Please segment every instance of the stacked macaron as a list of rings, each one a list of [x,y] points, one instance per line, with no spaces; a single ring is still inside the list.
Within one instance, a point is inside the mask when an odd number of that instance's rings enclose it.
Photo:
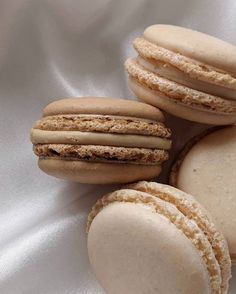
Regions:
[[[169,138],[171,134],[170,130],[165,127],[163,114],[156,108],[140,102],[118,99],[101,98],[91,97],[86,97],[82,98],[66,99],[53,102],[47,106],[44,110],[42,119],[36,122],[31,132],[31,139],[34,146],[34,152],[39,158],[39,166],[42,170],[50,175],[69,180],[88,183],[127,183],[142,179],[150,179],[160,174],[162,162],[168,159],[168,151],[171,146],[171,142]]]
[[[186,119],[203,123],[220,125],[236,123],[236,47],[230,44],[218,39],[199,32],[180,27],[168,25],[153,25],[146,29],[142,37],[135,39],[134,46],[138,53],[138,57],[133,59],[128,59],[125,64],[127,70],[129,75],[129,84],[131,89],[139,98],[172,114]]]
[[[191,196],[173,187],[156,183],[140,182],[131,185],[124,189],[116,191],[105,196],[96,203],[91,212],[88,219],[88,251],[91,264],[98,279],[107,293],[120,294],[141,294],[145,293],[154,294],[223,294],[227,293],[229,279],[231,275],[229,254],[227,244],[222,234],[218,231],[202,206]]]

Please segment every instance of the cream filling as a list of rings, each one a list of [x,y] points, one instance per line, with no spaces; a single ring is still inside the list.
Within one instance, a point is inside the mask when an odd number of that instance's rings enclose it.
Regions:
[[[171,140],[163,138],[153,136],[137,135],[116,134],[102,133],[91,132],[69,131],[50,131],[35,129],[31,129],[31,140],[33,144],[68,144],[91,145],[116,146],[125,147],[151,148],[167,150],[171,148]]]
[[[211,84],[206,82],[191,78],[189,75],[181,71],[173,66],[172,65],[157,61],[154,63],[149,62],[140,56],[137,57],[137,62],[145,68],[154,73],[156,73],[161,76],[191,88],[197,90],[217,96],[226,98],[234,100],[236,100],[236,91],[234,90],[223,87],[216,85]]]

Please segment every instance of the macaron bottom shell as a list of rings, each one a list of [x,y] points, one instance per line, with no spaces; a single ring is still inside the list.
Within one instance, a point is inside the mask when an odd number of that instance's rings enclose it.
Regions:
[[[109,184],[124,183],[128,183],[144,179],[148,180],[158,176],[162,170],[161,165],[141,165],[127,164],[104,163],[80,161],[70,161],[68,160],[40,158],[38,162],[39,168],[47,174],[52,176],[70,181],[92,184]]]
[[[129,87],[137,97],[141,99],[147,103],[162,109],[171,114],[191,121],[200,122],[206,124],[219,125],[223,125],[234,124],[236,121],[236,117],[235,113],[229,114],[212,112],[203,110],[198,108],[194,108],[187,106],[168,97],[157,91],[152,90],[142,85],[132,78],[129,78]]]

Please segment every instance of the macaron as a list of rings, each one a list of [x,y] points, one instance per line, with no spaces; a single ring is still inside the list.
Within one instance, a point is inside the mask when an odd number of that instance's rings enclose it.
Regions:
[[[236,122],[236,46],[200,32],[177,26],[159,24],[150,26],[144,31],[143,36],[135,39],[133,45],[139,55],[135,58],[130,58],[124,63],[129,75],[129,86],[136,96],[148,103],[158,107],[176,116],[192,121],[208,124],[221,125],[232,124]]]
[[[194,138],[190,141],[179,155],[172,169],[170,177],[170,184],[182,190],[195,196],[197,200],[209,210],[215,223],[223,233],[228,243],[232,262],[236,264],[236,125],[217,129],[210,130]]]
[[[43,112],[43,117],[37,121],[31,131],[31,140],[33,144],[34,153],[39,157],[38,163],[41,170],[50,175],[67,180],[85,183],[103,184],[114,183],[127,183],[143,179],[150,179],[158,176],[161,171],[161,164],[168,159],[168,150],[171,148],[170,131],[164,124],[164,117],[161,111],[156,108],[146,104],[134,101],[119,99],[92,97],[80,97],[60,100],[53,102],[46,107]]]
[[[98,200],[88,217],[88,253],[91,265],[98,280],[107,293],[118,294],[141,294],[145,293],[174,294],[206,294],[227,293],[228,285],[231,274],[231,264],[227,244],[222,234],[218,231],[205,209],[190,195],[170,186],[158,183],[141,181],[130,185],[123,189],[111,193]]]

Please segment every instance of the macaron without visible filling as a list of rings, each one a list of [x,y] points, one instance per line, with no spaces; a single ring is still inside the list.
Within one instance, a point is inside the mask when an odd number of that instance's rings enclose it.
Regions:
[[[141,294],[145,293],[174,294],[214,294],[227,293],[228,283],[231,276],[231,264],[227,244],[222,234],[218,231],[205,210],[193,197],[171,186],[155,183],[142,181],[128,186],[124,189],[116,191],[105,196],[96,203],[88,217],[88,252],[91,265],[99,281],[107,293],[118,294]]]
[[[174,115],[196,122],[220,125],[236,123],[236,47],[228,43],[211,36],[185,28],[169,25],[154,25],[147,28],[144,32],[143,36],[134,40],[134,47],[138,53],[138,57],[133,59],[129,59],[124,63],[129,75],[129,84],[131,89],[137,96],[148,103],[156,106]]]
[[[33,148],[36,155],[39,156],[39,167],[45,172],[50,175],[68,180],[86,183],[127,183],[142,179],[150,179],[159,175],[162,162],[168,159],[168,151],[171,147],[170,130],[164,126],[164,115],[156,108],[146,104],[134,101],[127,100],[92,97],[84,97],[59,100],[50,104],[44,109],[43,116],[34,126],[31,132],[31,140],[34,146]]]
[[[186,146],[180,154],[172,169],[170,180],[170,184],[182,190],[195,196],[197,200],[209,210],[216,225],[220,228],[227,240],[231,257],[233,263],[236,263],[236,126],[231,126],[212,131],[208,129],[208,132],[192,139]]]

